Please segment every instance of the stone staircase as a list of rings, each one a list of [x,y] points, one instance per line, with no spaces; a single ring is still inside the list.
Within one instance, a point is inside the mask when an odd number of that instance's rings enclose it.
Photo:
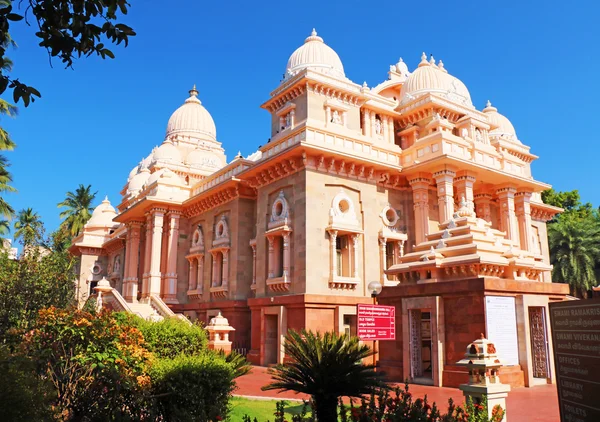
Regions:
[[[95,288],[96,292],[96,300],[98,309],[103,308],[107,308],[116,311],[122,311],[135,314],[142,318],[152,321],[159,321],[165,318],[170,318],[174,317],[185,321],[191,324],[187,318],[181,314],[175,314],[159,296],[153,295],[141,302],[127,302],[116,289],[112,288],[108,280],[104,277]]]

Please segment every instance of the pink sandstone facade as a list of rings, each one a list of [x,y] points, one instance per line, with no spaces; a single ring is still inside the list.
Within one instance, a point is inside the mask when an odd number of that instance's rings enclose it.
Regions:
[[[262,366],[284,361],[282,343],[287,329],[331,330],[356,333],[356,304],[372,302],[366,285],[375,279],[385,285],[379,302],[397,306],[397,342],[381,342],[380,365],[395,378],[442,385],[457,385],[466,379],[466,371],[453,364],[461,358],[467,344],[490,328],[485,304],[487,297],[514,297],[519,361],[502,374],[513,386],[552,382],[550,336],[539,336],[547,327],[547,302],[564,298],[568,289],[551,283],[545,222],[560,210],[542,203],[540,192],[550,187],[532,178],[530,164],[536,158],[518,138],[511,122],[489,103],[481,112],[473,106],[467,87],[437,62],[424,56],[412,73],[402,60],[390,67],[387,80],[372,88],[347,79],[339,57],[314,31],[290,57],[284,78],[261,107],[272,115],[271,138],[252,155],[227,161],[212,118],[197,96],[196,88],[169,119],[164,142],[132,169],[116,209],[106,200],[96,208],[83,233],[74,240],[73,252],[81,256],[78,293],[83,302],[101,277],[109,279],[117,297],[110,306],[150,317],[173,311],[207,323],[220,313],[231,323],[233,348],[246,350],[249,360]]]

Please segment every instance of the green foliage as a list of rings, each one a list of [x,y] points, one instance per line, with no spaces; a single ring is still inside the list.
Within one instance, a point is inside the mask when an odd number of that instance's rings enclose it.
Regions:
[[[17,190],[9,184],[12,183],[12,176],[8,170],[9,164],[7,159],[2,155],[0,155],[0,195],[9,192],[14,192]],[[7,219],[3,221],[6,221],[14,217],[15,213],[14,209],[12,207],[4,198],[0,196],[0,218]],[[4,150],[3,149],[0,145],[0,150]]]
[[[174,358],[181,354],[192,356],[201,354],[206,350],[208,342],[206,332],[200,325],[196,324],[191,325],[177,318],[167,318],[158,322],[151,322],[138,317],[130,315],[126,317],[130,319],[131,323],[141,331],[146,342],[146,347],[159,358]]]
[[[43,255],[39,249],[35,248],[30,253],[24,254],[17,260],[11,260],[6,252],[0,253],[0,344],[6,342],[11,336],[11,330],[29,330],[33,325],[41,309],[51,306],[64,308],[74,304],[74,259],[66,250],[62,251],[50,250]]]
[[[564,212],[554,217],[548,225],[548,236],[550,256],[550,261],[553,266],[552,277],[553,282],[569,283],[573,294],[585,297],[588,291],[597,284],[600,273],[600,216],[590,203],[583,204],[578,191],[557,192],[552,189],[542,192],[542,199],[547,204],[563,208]]]
[[[215,354],[204,353],[192,356],[180,355],[171,359],[162,359],[152,366],[150,373],[153,385],[152,391],[156,401],[157,413],[163,418],[159,420],[178,421],[211,421],[225,419],[228,412],[228,400],[235,386],[233,379],[234,371],[222,358]]]
[[[501,422],[505,412],[500,406],[496,406],[492,412],[492,417],[488,418],[487,403],[486,398],[480,403],[474,403],[469,397],[463,408],[454,404],[453,400],[449,399],[447,413],[442,414],[435,403],[429,404],[427,396],[413,400],[407,383],[403,389],[397,387],[392,395],[388,389],[374,392],[368,397],[361,397],[359,406],[355,406],[353,401],[348,408],[340,399],[339,406],[339,419],[316,419],[325,421],[336,420],[343,422]],[[286,401],[277,401],[274,422],[283,422],[290,419],[284,413]],[[307,404],[305,403],[302,413],[292,416],[292,422],[316,421],[307,411]],[[243,419],[244,422],[259,422],[258,418],[246,415]]]
[[[10,60],[7,56],[7,48],[14,45],[10,33],[11,25],[25,18],[25,22],[34,21],[39,45],[47,50],[50,57],[58,57],[68,67],[72,66],[75,59],[84,56],[96,55],[102,58],[114,58],[114,53],[105,46],[105,41],[118,45],[122,43],[127,46],[129,38],[136,35],[129,26],[116,22],[119,17],[127,14],[129,3],[125,0],[28,0],[16,2],[9,0],[1,0],[0,5],[0,95],[8,89],[12,89],[14,102],[22,101],[26,107],[41,95],[36,89],[8,76]],[[14,10],[13,5],[17,5],[19,10]]]
[[[114,313],[107,311],[98,314],[72,309],[47,308],[41,311],[32,328],[24,334],[20,350],[23,354],[37,364],[39,378],[50,380],[58,396],[53,407],[61,420],[82,420],[85,416],[88,420],[131,419],[143,415],[144,392],[151,384],[146,372],[153,357],[143,346],[145,341],[137,328],[116,321]]]
[[[344,335],[339,336],[335,333],[316,334],[305,330],[299,333],[291,330],[287,334],[284,346],[289,362],[284,365],[279,365],[269,371],[275,381],[263,388],[264,390],[275,389],[286,391],[294,391],[311,395],[318,420],[327,421],[337,419],[337,403],[339,397],[359,397],[365,394],[369,394],[377,388],[384,388],[381,372],[375,372],[373,365],[364,365],[362,361],[373,354],[367,345],[360,345],[358,338]]]
[[[585,296],[587,291],[596,286],[599,274],[600,252],[600,220],[592,216],[584,218],[562,218],[548,227],[548,234],[550,249],[551,262],[553,266],[552,278],[554,282],[568,283],[574,292],[578,292]]]
[[[23,209],[18,213],[17,219],[14,224],[14,230],[15,228],[14,236],[15,240],[21,239],[21,242],[25,247],[39,244],[43,235],[43,224],[38,214],[31,208]]]
[[[246,359],[244,356],[232,350],[229,354],[225,354],[221,349],[217,353],[231,366],[234,371],[235,378],[243,376],[251,372],[252,367],[250,363]]]
[[[47,379],[39,378],[36,373],[35,366],[31,360],[21,356],[11,354],[4,348],[0,348],[0,371],[2,375],[0,379],[0,414],[5,421],[21,422],[51,420],[50,406],[55,397],[51,385]]]
[[[91,185],[85,186],[80,184],[75,193],[71,192],[67,192],[65,200],[57,204],[59,208],[65,208],[60,214],[60,218],[65,220],[61,223],[61,228],[63,228],[71,234],[71,236],[75,236],[79,234],[85,224],[91,217],[93,209],[92,204],[96,196],[97,192],[91,193]]]
[[[582,202],[578,190],[568,191],[563,192],[561,191],[558,192],[553,189],[550,189],[542,192],[542,199],[545,204],[563,208],[564,212],[560,214],[551,221],[555,222],[562,218],[586,218],[592,216],[594,212],[592,204],[588,202],[584,204]]]

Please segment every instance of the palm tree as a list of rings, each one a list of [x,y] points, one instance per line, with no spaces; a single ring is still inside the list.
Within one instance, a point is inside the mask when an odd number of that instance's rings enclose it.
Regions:
[[[72,192],[67,192],[66,199],[62,202],[58,204],[58,208],[67,208],[60,213],[60,219],[66,219],[62,222],[61,226],[68,230],[71,235],[75,236],[79,234],[86,222],[90,219],[93,209],[91,205],[96,196],[97,192],[91,193],[91,185],[85,187],[81,183],[74,193]]]
[[[9,184],[12,182],[12,177],[6,168],[9,165],[8,162],[4,156],[0,155],[0,194],[7,192],[14,192],[17,190]],[[11,219],[15,213],[14,209],[0,196],[0,217],[3,217],[7,219]]]
[[[0,235],[5,235],[9,233],[10,229],[10,224],[8,220],[0,220]]]
[[[286,337],[284,348],[289,362],[284,365],[279,365],[269,371],[274,380],[271,384],[264,386],[262,390],[269,390],[276,389],[284,391],[293,391],[311,395],[318,421],[337,421],[337,405],[339,397],[358,397],[372,392],[378,388],[385,388],[382,378],[382,374],[374,371],[374,366],[361,363],[366,358],[373,355],[368,346],[360,344],[358,338],[333,333],[317,334],[303,330],[299,333],[290,329]]]
[[[552,281],[557,282],[568,283],[573,293],[579,292],[585,297],[588,290],[595,286],[597,282],[600,259],[600,220],[595,216],[581,219],[563,215],[554,223],[548,226],[548,232],[551,262],[554,267],[552,273]]]
[[[32,210],[32,208],[27,208],[19,211],[17,218],[14,224],[14,230],[15,228],[14,236],[15,240],[21,238],[24,245],[30,245],[37,241],[41,236],[43,225],[39,215]]]

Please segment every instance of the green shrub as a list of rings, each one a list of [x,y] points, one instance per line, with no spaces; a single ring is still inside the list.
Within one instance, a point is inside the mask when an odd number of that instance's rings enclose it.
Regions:
[[[0,349],[0,384],[0,416],[3,420],[16,422],[21,421],[39,421],[52,419],[51,406],[56,397],[51,385],[48,380],[37,376],[34,363],[24,357],[12,355],[5,349]]]
[[[213,353],[207,353],[193,356],[180,355],[170,359],[162,359],[156,362],[149,371],[152,382],[152,393],[155,399],[156,415],[160,420],[185,422],[190,421],[211,421],[225,419],[228,412],[228,402],[235,385],[233,380],[235,374],[233,368],[221,357]]]
[[[145,341],[146,348],[159,358],[173,358],[181,354],[190,356],[200,354],[206,350],[208,342],[206,332],[200,325],[196,324],[191,325],[177,318],[167,318],[161,321],[157,322],[148,321],[138,317],[132,316],[128,316],[131,320],[132,324],[138,328],[142,333]]]

